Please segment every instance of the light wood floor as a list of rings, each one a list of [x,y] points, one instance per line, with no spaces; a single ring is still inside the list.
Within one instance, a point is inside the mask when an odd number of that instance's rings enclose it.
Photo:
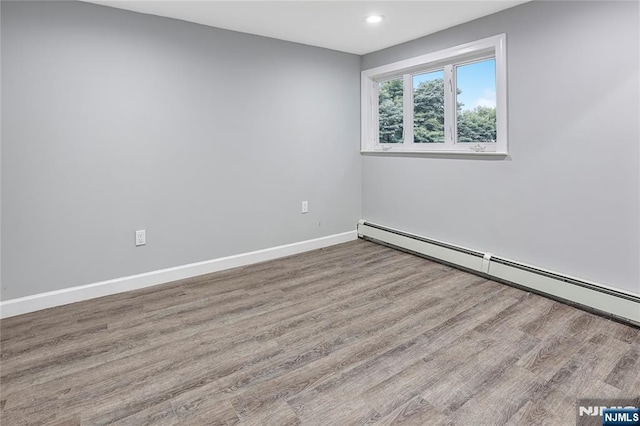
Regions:
[[[638,397],[640,393],[640,335],[638,330],[550,300],[379,245],[360,240],[283,259],[1,320],[1,420],[3,426],[38,424],[65,425],[140,424],[251,425],[451,424],[462,425],[525,424],[575,425],[575,404],[578,397]]]

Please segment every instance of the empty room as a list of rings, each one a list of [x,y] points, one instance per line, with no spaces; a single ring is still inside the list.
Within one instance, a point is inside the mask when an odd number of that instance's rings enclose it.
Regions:
[[[640,9],[638,1],[16,1],[0,1],[1,96],[0,197],[0,423],[4,425],[488,425],[640,425]]]

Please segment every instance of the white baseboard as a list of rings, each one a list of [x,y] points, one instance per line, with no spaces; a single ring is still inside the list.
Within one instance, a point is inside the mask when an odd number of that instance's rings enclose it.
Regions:
[[[0,302],[0,318],[5,318],[53,307],[100,297],[148,287],[183,279],[256,263],[292,255],[350,241],[357,239],[356,230],[324,237],[231,256],[200,262],[134,275],[90,284],[13,299]]]
[[[358,236],[376,241],[465,269],[501,281],[509,283],[604,314],[635,324],[640,326],[640,294],[634,293],[537,267],[510,260],[505,258],[408,233],[362,220],[358,225]]]

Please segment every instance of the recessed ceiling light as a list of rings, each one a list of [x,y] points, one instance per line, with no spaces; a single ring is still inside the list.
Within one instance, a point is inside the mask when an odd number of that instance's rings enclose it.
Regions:
[[[381,22],[384,18],[384,16],[380,15],[370,15],[364,18],[364,20],[368,23],[377,23]]]

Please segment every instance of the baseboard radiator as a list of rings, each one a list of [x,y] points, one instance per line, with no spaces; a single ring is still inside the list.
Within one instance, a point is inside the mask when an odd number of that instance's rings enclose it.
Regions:
[[[389,246],[459,268],[480,275],[570,304],[586,310],[640,327],[640,294],[631,293],[517,262],[497,256],[422,237],[362,220],[357,224],[358,237]]]

